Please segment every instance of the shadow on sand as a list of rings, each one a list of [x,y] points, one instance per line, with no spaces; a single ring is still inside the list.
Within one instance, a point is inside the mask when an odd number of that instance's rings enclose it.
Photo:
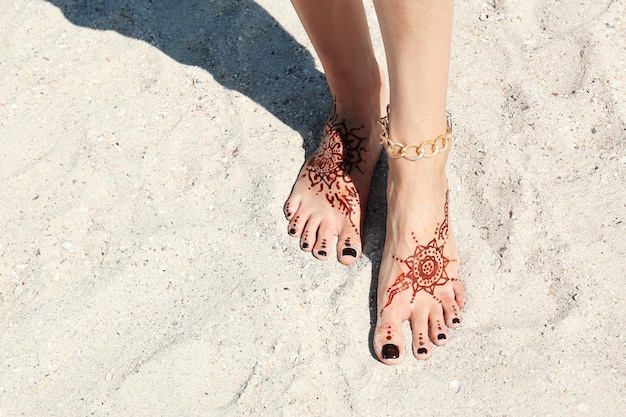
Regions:
[[[245,95],[263,107],[304,138],[303,147],[307,156],[315,149],[328,113],[332,106],[332,100],[323,74],[316,69],[312,55],[281,27],[279,23],[260,6],[251,0],[46,0],[59,8],[70,22],[78,26],[99,30],[113,30],[125,36],[147,42],[182,64],[199,67],[212,74],[215,80],[227,88]],[[380,241],[380,236],[384,236],[384,227],[386,170],[379,165],[376,170],[366,220],[364,254],[374,260],[380,259],[382,245],[368,245],[366,241]],[[373,261],[372,280],[370,291],[370,353],[375,357],[371,344],[376,320],[376,293],[378,262]]]
[[[113,30],[125,36],[147,42],[182,64],[199,67],[210,73],[216,81],[229,89],[240,92],[262,106],[285,124],[299,133],[308,141],[312,140],[309,132],[318,133],[321,129],[332,103],[323,74],[316,69],[312,55],[281,27],[279,23],[260,6],[251,0],[46,0],[59,8],[70,22],[76,25],[97,30]],[[311,144],[305,142],[304,147],[308,150]]]

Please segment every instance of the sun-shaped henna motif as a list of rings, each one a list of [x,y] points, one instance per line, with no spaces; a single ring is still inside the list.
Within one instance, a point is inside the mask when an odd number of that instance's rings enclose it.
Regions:
[[[352,218],[353,214],[360,208],[360,200],[358,191],[350,175],[354,169],[364,173],[359,165],[363,161],[362,154],[368,150],[362,144],[366,138],[357,134],[362,127],[349,129],[344,119],[339,122],[335,107],[325,126],[320,146],[307,163],[301,177],[308,177],[310,184],[309,189],[316,189],[317,194],[324,193],[328,202],[339,210],[343,215],[347,217],[357,232],[359,227]]]
[[[381,314],[384,309],[389,306],[397,294],[410,288],[414,291],[410,302],[413,302],[418,292],[423,291],[428,293],[437,300],[439,300],[434,293],[437,286],[445,285],[448,281],[456,281],[456,278],[449,277],[446,270],[449,263],[455,261],[444,256],[443,251],[448,235],[448,195],[446,195],[446,203],[444,209],[444,221],[438,226],[433,239],[426,245],[421,245],[413,232],[412,237],[416,244],[416,247],[413,254],[405,259],[395,257],[395,260],[404,263],[408,268],[408,272],[402,272],[397,278],[387,291],[388,297],[387,302],[381,310]]]
[[[337,180],[337,176],[344,176],[344,167],[343,142],[340,134],[335,130],[328,130],[328,126],[323,137],[323,141],[315,155],[311,159],[306,172],[311,183],[310,188],[313,188],[319,185],[319,192],[323,192],[324,188],[330,189]]]

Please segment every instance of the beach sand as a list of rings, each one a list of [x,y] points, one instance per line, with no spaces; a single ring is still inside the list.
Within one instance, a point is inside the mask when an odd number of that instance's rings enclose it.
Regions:
[[[463,262],[462,273],[469,295],[462,325],[428,361],[419,362],[409,355],[399,367],[386,367],[374,358],[369,344],[376,312],[374,288],[385,236],[385,159],[378,166],[364,232],[365,256],[351,267],[315,260],[287,235],[282,207],[306,155],[312,151],[332,103],[318,59],[289,2],[280,0],[148,1],[0,0],[0,231],[0,416],[621,416],[626,405],[626,184],[626,3],[622,1],[457,0],[449,98],[456,142],[449,161],[451,216]],[[367,3],[376,54],[385,59],[371,4]]]

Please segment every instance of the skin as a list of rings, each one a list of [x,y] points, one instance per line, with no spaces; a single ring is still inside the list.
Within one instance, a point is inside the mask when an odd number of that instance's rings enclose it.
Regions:
[[[453,2],[449,0],[374,0],[387,57],[389,76],[389,100],[382,81],[383,77],[374,56],[361,0],[292,0],[322,63],[337,106],[329,120],[339,121],[346,129],[326,127],[319,150],[306,163],[285,206],[291,236],[300,238],[302,248],[320,259],[328,259],[330,242],[337,236],[337,255],[340,262],[349,265],[361,255],[360,227],[374,167],[380,151],[377,138],[381,128],[373,122],[380,118],[388,102],[393,112],[389,115],[389,135],[394,142],[419,143],[435,138],[446,131],[446,101],[452,25]],[[459,258],[448,215],[449,197],[445,169],[448,152],[417,161],[390,158],[387,189],[388,214],[385,246],[378,278],[378,317],[373,341],[375,353],[383,363],[393,365],[401,362],[407,350],[400,331],[403,320],[409,320],[413,334],[412,353],[419,359],[427,359],[432,353],[432,344],[443,346],[449,338],[448,330],[458,327],[461,321],[460,311],[466,300],[465,290],[459,279]],[[309,174],[317,168],[330,166],[321,156],[333,140],[343,144],[343,149],[349,149],[354,142],[346,132],[351,132],[363,138],[359,143],[358,158],[344,157],[344,162],[335,160],[334,183],[321,190]],[[332,190],[354,203],[348,217],[329,196]],[[345,256],[346,248],[358,250],[355,256]],[[353,151],[336,154],[352,155]]]
[[[330,245],[337,238],[337,259],[344,265],[353,264],[362,254],[361,234],[362,218],[368,198],[372,175],[381,150],[378,138],[380,131],[377,121],[383,113],[387,100],[387,92],[383,83],[384,77],[375,59],[367,25],[365,12],[361,0],[321,1],[293,0],[293,4],[323,64],[328,84],[335,99],[335,106],[320,142],[320,149],[305,162],[284,209],[288,221],[288,234],[300,239],[300,247],[322,261],[331,257]],[[351,157],[333,164],[323,154],[331,147],[340,155],[344,150]],[[349,216],[344,207],[350,205]],[[354,62],[361,63],[355,69]]]

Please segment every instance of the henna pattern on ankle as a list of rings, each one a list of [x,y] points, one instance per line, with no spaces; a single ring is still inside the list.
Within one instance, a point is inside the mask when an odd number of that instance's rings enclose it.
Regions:
[[[309,189],[317,188],[317,194],[324,193],[327,201],[332,207],[337,208],[350,222],[358,235],[360,225],[356,224],[352,216],[360,207],[360,197],[350,174],[354,170],[364,173],[359,164],[364,162],[362,155],[368,150],[362,146],[367,137],[356,134],[362,127],[348,129],[345,120],[339,121],[335,106],[325,126],[320,146],[308,162],[301,177],[308,177],[310,184]]]
[[[395,260],[404,263],[410,271],[401,273],[387,291],[388,297],[387,302],[381,310],[381,316],[384,309],[389,306],[397,294],[410,288],[414,291],[410,301],[412,304],[418,292],[424,291],[430,294],[436,301],[441,302],[434,293],[435,287],[443,285],[450,281],[457,281],[457,279],[448,276],[446,269],[449,263],[457,261],[454,259],[450,259],[444,256],[443,251],[448,235],[448,193],[446,193],[446,202],[444,208],[444,221],[436,227],[435,236],[426,246],[420,244],[414,233],[410,233],[416,245],[413,255],[405,259],[394,257]]]

